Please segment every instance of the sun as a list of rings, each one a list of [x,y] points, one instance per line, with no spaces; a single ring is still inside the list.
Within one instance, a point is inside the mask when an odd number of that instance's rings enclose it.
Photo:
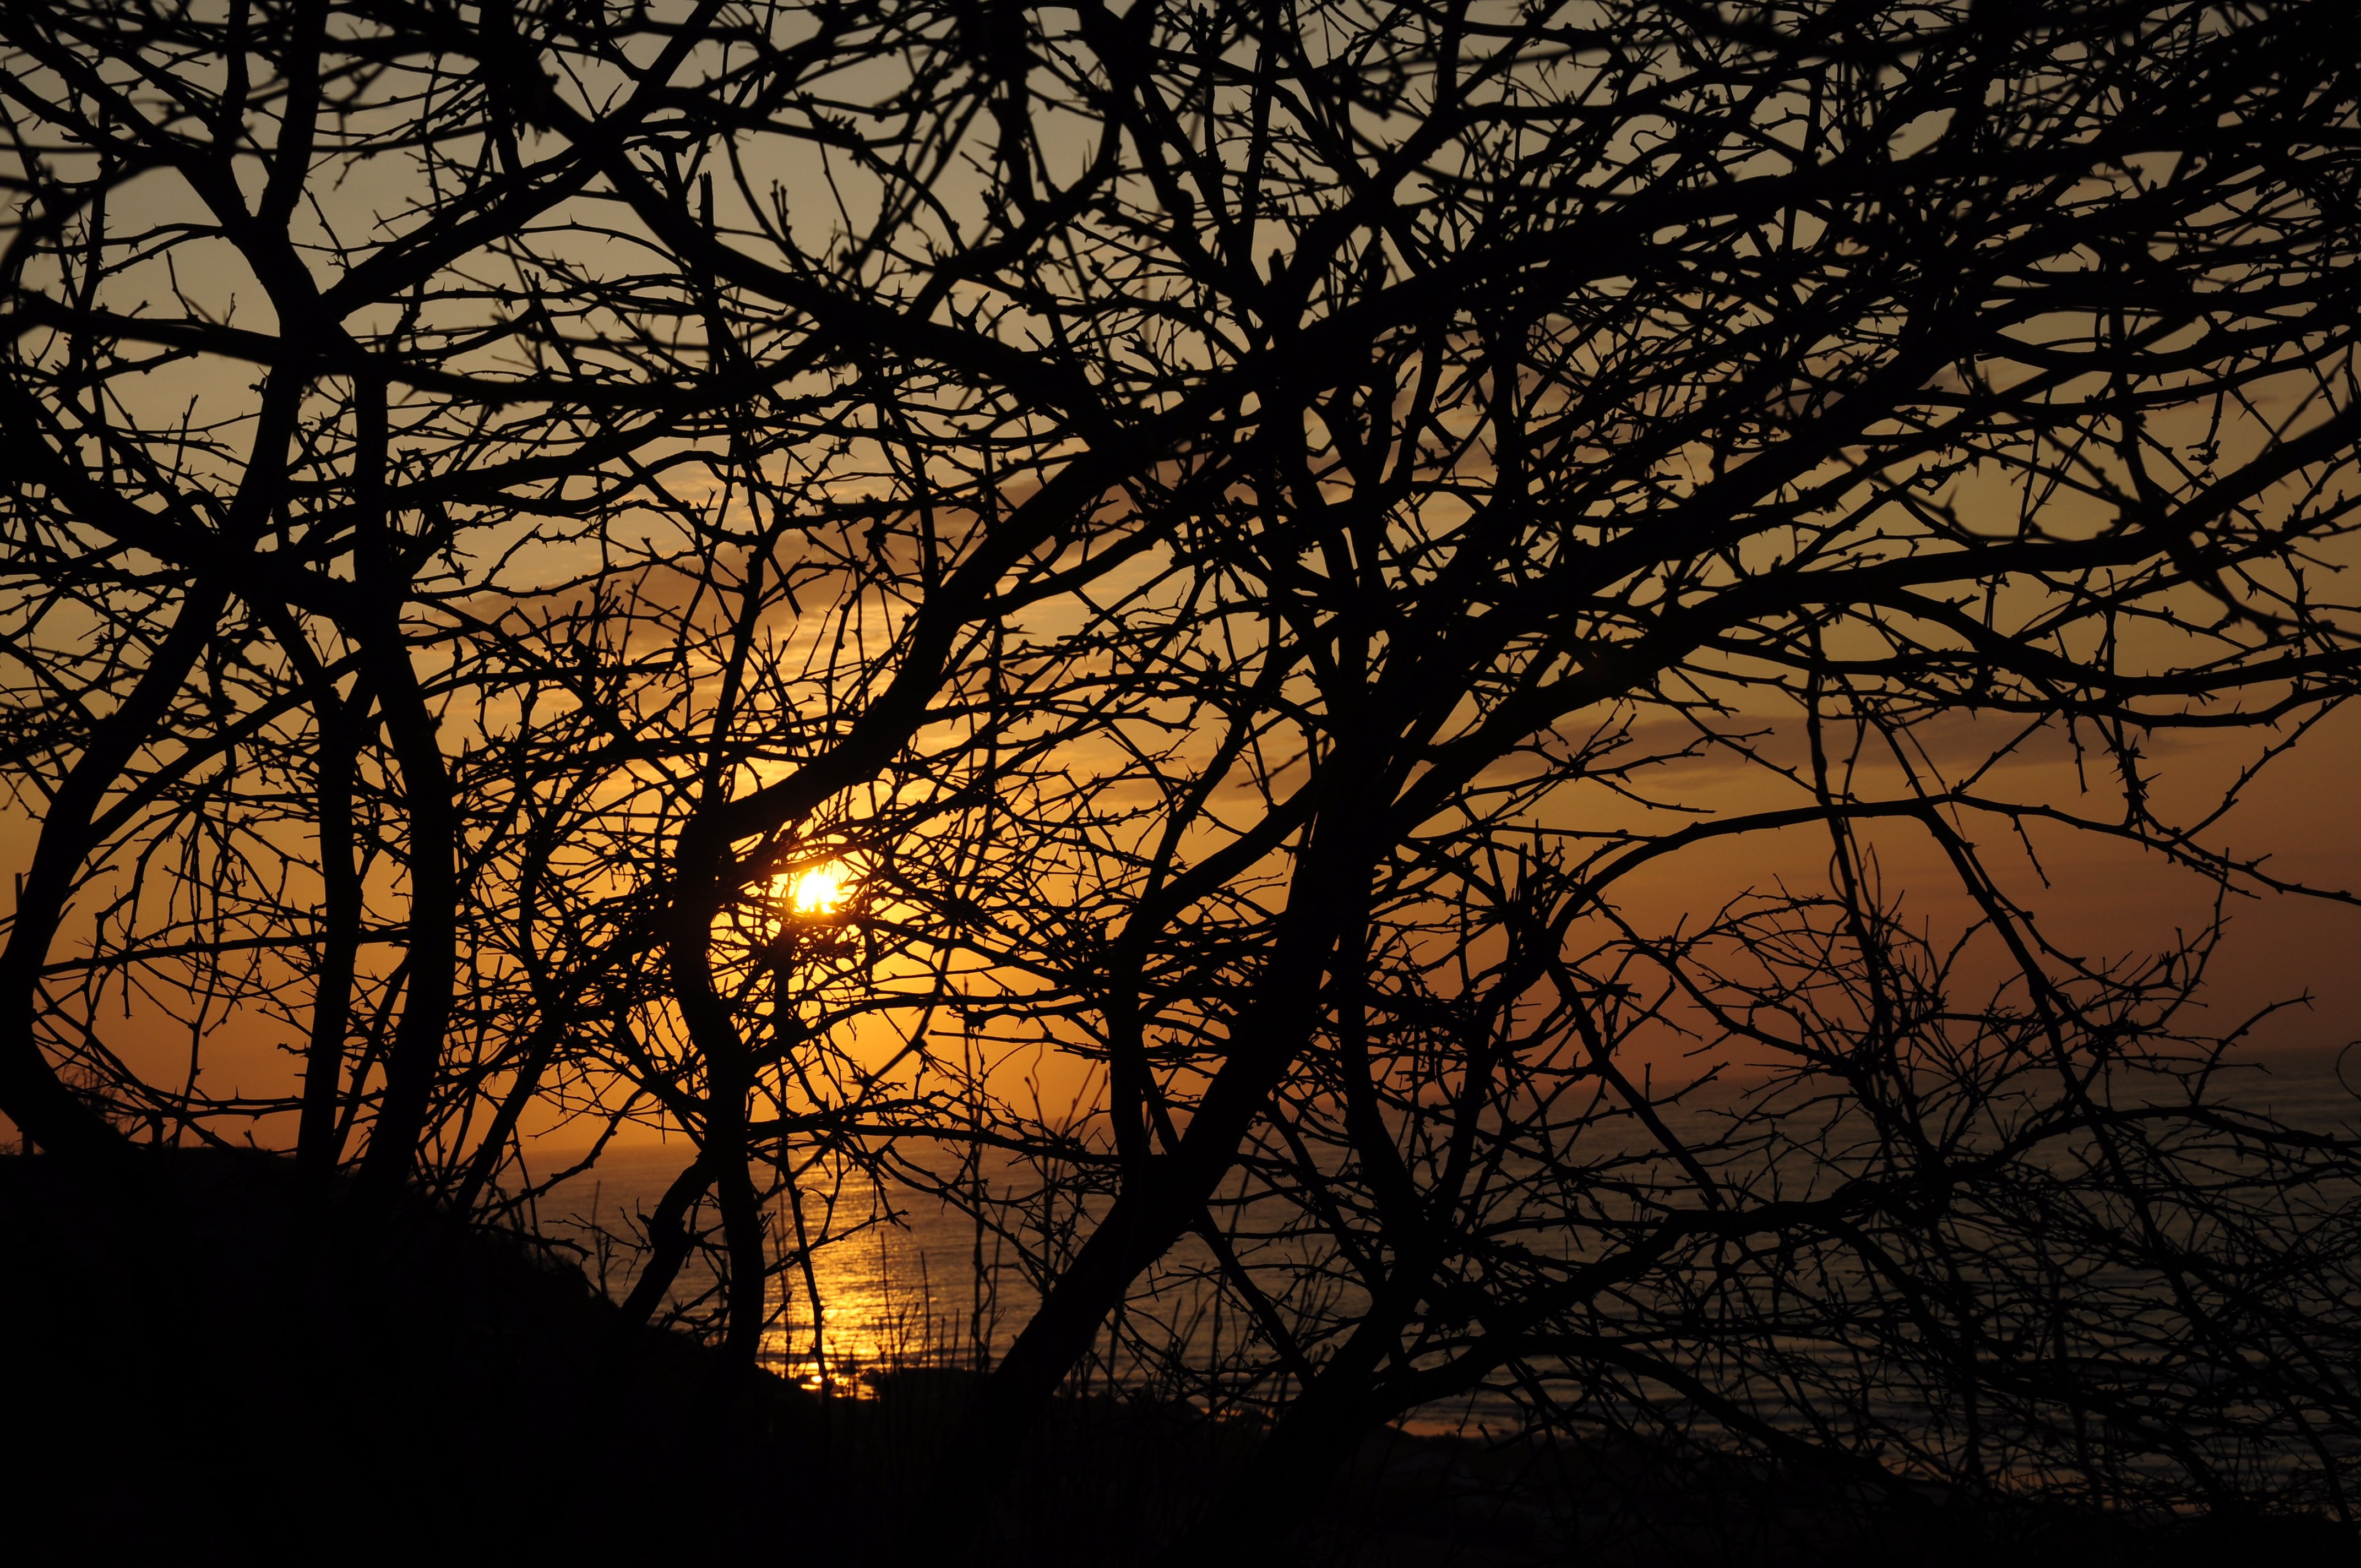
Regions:
[[[849,874],[845,867],[830,861],[807,868],[792,876],[788,894],[789,907],[796,916],[821,916],[838,913],[848,894]]]

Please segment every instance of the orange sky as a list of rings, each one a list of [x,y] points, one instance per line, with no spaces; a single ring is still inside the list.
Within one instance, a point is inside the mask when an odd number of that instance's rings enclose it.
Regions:
[[[2212,1014],[2202,1026],[2218,1028],[2267,1003],[2311,993],[2312,1003],[2271,1017],[2253,1037],[2257,1051],[2327,1050],[2361,1038],[2361,907],[2296,896],[2233,900],[2231,927],[2213,970]],[[2043,889],[2025,857],[1995,831],[1986,840],[2010,892],[2040,913],[2053,941],[2087,958],[2125,955],[2162,946],[2205,918],[2209,894],[2203,882],[2120,844],[2053,829],[2035,835],[2050,883]],[[2240,853],[2266,853],[2278,875],[2323,887],[2361,887],[2361,818],[2351,781],[2361,774],[2361,712],[2349,711],[2324,723],[2303,746],[2255,784],[2212,839]],[[1626,904],[1651,925],[1702,916],[1749,884],[1815,884],[1826,870],[1826,836],[1816,827],[1746,840],[1719,840],[1659,861],[1623,888]],[[204,1088],[218,1095],[291,1093],[295,1081],[285,1026],[249,1017],[219,1027],[207,1040]],[[1923,832],[1892,825],[1871,836],[1888,889],[1903,891],[1937,927],[1960,923],[1968,910]],[[2166,806],[2190,804],[2253,749],[2252,738],[2192,732],[2163,738],[2153,749]],[[101,1019],[105,1043],[153,1081],[177,1088],[188,1057],[187,1031],[135,1013]],[[1678,794],[1724,809],[1773,805],[1757,776],[1723,763],[1683,763]],[[2020,763],[1994,781],[1994,793],[2076,806],[2072,771],[2053,760]],[[1079,1088],[1083,1067],[1026,1050],[1003,1075],[1004,1092],[1027,1073],[1038,1073],[1045,1096],[1060,1101]],[[13,872],[27,864],[33,839],[21,815],[0,819],[0,856]],[[281,1143],[292,1125],[257,1128],[258,1142]],[[220,1130],[236,1138],[244,1124],[225,1122]]]

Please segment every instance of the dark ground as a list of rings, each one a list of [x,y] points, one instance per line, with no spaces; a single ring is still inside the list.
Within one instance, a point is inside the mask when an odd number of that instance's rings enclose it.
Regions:
[[[41,1158],[0,1157],[0,1328],[9,1356],[0,1420],[16,1434],[0,1461],[0,1517],[12,1562],[346,1563],[900,1563],[921,1559],[938,1454],[968,1387],[966,1375],[921,1369],[884,1376],[867,1398],[822,1400],[774,1379],[730,1377],[702,1347],[675,1335],[624,1332],[577,1270],[505,1238],[464,1231],[421,1209],[365,1212],[348,1191],[321,1196],[269,1156],[177,1155],[131,1210],[93,1200]],[[1385,1432],[1364,1448],[1298,1537],[1258,1554],[1266,1562],[1344,1568],[1685,1568],[2007,1563],[2008,1568],[2361,1563],[2353,1536],[2317,1519],[2257,1518],[2147,1523],[2071,1511],[1872,1503],[1747,1461],[1674,1462],[1630,1448],[1509,1447]],[[1182,1562],[1166,1547],[1224,1473],[1253,1453],[1251,1427],[1102,1398],[1065,1401],[990,1486],[991,1519],[955,1522],[923,1561],[1107,1568]]]

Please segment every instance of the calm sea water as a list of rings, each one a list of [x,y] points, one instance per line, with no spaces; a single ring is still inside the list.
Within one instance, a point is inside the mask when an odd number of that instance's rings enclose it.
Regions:
[[[1003,1161],[984,1168],[991,1190],[1018,1199],[1003,1231],[981,1230],[972,1217],[928,1194],[853,1175],[830,1192],[806,1190],[805,1234],[828,1238],[803,1254],[787,1205],[774,1204],[770,1213],[774,1255],[799,1260],[775,1289],[763,1357],[778,1372],[806,1384],[860,1393],[867,1372],[913,1363],[977,1366],[999,1359],[1039,1300],[1035,1281],[1087,1232],[1103,1202],[1048,1192],[1023,1168]],[[619,1298],[631,1283],[630,1252],[599,1242],[598,1232],[628,1236],[690,1157],[687,1144],[609,1149],[593,1171],[562,1183],[539,1202],[543,1226],[584,1246],[585,1267]],[[1126,1310],[1129,1335],[1169,1344],[1199,1373],[1189,1394],[1220,1402],[1225,1383],[1202,1375],[1236,1347],[1241,1325],[1208,1286],[1215,1262],[1193,1237],[1176,1249],[1159,1275],[1143,1277]],[[2278,1058],[2227,1080],[2226,1099],[2314,1132],[2356,1130],[2361,1053],[2341,1065],[2334,1052]],[[1419,1414],[1406,1424],[1426,1430],[1513,1430],[1523,1418],[1506,1393],[1488,1389]],[[1132,1383],[1172,1381],[1170,1363],[1126,1356],[1105,1333],[1095,1376]],[[710,1263],[695,1258],[671,1293],[674,1308],[693,1312],[717,1289]],[[1685,1138],[1700,1130],[1715,1111],[1708,1104],[1668,1116]],[[544,1168],[563,1168],[559,1157],[544,1153]],[[1240,1383],[1233,1391],[1251,1399],[1256,1390]]]

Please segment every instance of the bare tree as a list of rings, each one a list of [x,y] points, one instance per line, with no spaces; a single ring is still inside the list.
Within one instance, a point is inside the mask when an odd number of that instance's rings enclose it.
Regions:
[[[718,1212],[717,1335],[745,1364],[812,1247],[800,1194],[857,1168],[1016,1223],[992,1191],[917,1150],[1018,1150],[1083,1194],[1080,1235],[969,1418],[1003,1452],[1131,1299],[1208,1289],[1251,1327],[1203,1376],[1271,1413],[1266,1453],[1206,1528],[1264,1529],[1374,1425],[1484,1385],[1516,1397],[1534,1427],[1655,1424],[1887,1479],[1910,1466],[1983,1487],[2063,1477],[2094,1496],[2344,1501],[2356,1414],[2332,1367],[2349,1336],[2351,1141],[2287,1127],[2224,1098],[2237,1034],[2193,1014],[2211,932],[2135,963],[2086,959],[2045,931],[2011,857],[2067,833],[2103,836],[2222,891],[2306,894],[2218,831],[2237,791],[2353,691],[2357,622],[2335,586],[2353,532],[2356,82],[2328,5],[1157,7],[250,5],[221,16],[96,0],[5,15],[17,214],[8,253],[10,787],[40,828],[0,965],[0,1107],[38,1144],[93,1170],[138,1168],[125,1121],[177,1140],[275,1116],[302,1161],[483,1215],[522,1213],[522,1127],[566,1116],[600,1143],[632,1122],[686,1132],[697,1151],[651,1218],[628,1314],[655,1314]],[[1079,1124],[1044,1119],[945,1041],[975,1023],[1090,1063],[1104,1094]],[[1806,834],[1823,878],[1666,910],[1645,878]],[[272,1017],[304,1065],[296,1093],[219,1098],[197,1070],[229,1013]],[[2254,763],[2202,809],[2168,809],[2153,736],[2250,733]],[[105,1043],[104,1003],[189,1029],[184,1081],[136,1075]],[[2085,794],[2011,793],[2024,757],[2077,759]],[[1124,1315],[1132,1355],[1189,1359],[1189,1340],[1150,1312]],[[1942,872],[1913,887],[1880,867],[1913,852]],[[1698,798],[1699,758],[1752,781]]]

